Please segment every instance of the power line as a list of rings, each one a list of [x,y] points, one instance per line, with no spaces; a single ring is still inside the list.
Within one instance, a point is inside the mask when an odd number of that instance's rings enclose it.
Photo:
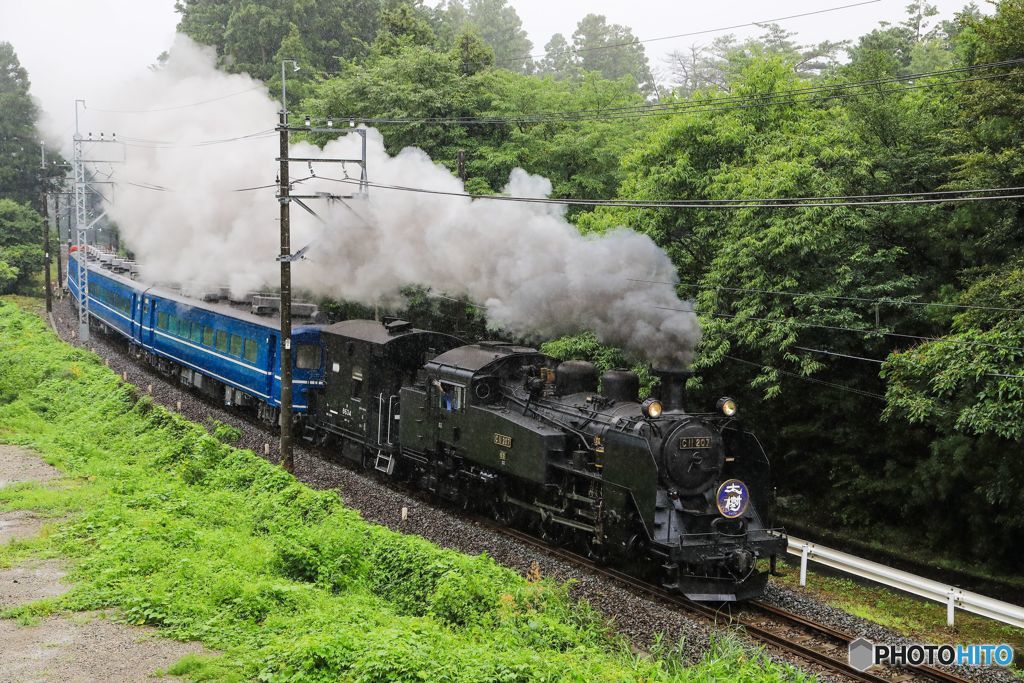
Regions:
[[[125,114],[139,114],[154,113],[179,110],[207,104],[219,101],[257,90],[266,89],[265,85],[262,84],[257,86],[240,91],[209,99],[187,104],[158,108],[138,110],[128,110],[106,109],[95,107],[87,107],[88,110],[96,111],[104,113]]]
[[[866,0],[866,1],[802,13],[721,27],[706,29],[690,32],[646,39],[638,39],[631,41],[586,48],[570,48],[565,52],[580,53],[630,46],[640,44],[675,39],[725,31],[754,26],[761,26],[787,20],[832,12],[876,3],[881,0]],[[496,62],[497,64],[512,63],[519,63],[527,60],[546,56],[546,53],[529,54]]]
[[[780,200],[763,201],[736,199],[739,203],[725,204],[702,200],[684,201],[668,201],[621,199],[592,199],[552,198],[478,194],[366,182],[368,186],[379,189],[474,199],[555,205],[632,208],[702,209],[807,208],[845,208],[924,204],[936,204],[1024,199],[1024,193],[977,196],[943,196],[931,198],[889,199],[876,199],[861,201],[792,201],[785,203]],[[358,185],[359,181],[318,176],[321,180]],[[973,192],[983,192],[986,190],[973,190]]]
[[[856,333],[864,335],[876,335],[897,338],[949,344],[972,347],[978,346],[1024,353],[1024,348],[983,342],[975,342],[951,339],[944,337],[933,337],[892,332],[879,329],[865,329],[810,323],[791,319],[765,318],[735,314],[717,313],[707,313],[712,317],[737,319],[741,321],[750,321],[763,322],[770,324]],[[653,306],[657,309],[680,312],[692,312],[685,309],[678,309],[669,307]]]
[[[781,374],[814,384],[826,386],[850,393],[885,401],[886,397],[883,395],[855,388],[810,377],[764,364],[749,361],[725,354],[723,357],[740,363],[766,370],[771,370]]]
[[[797,298],[804,297],[808,298],[850,301],[878,305],[891,305],[900,306],[904,305],[929,307],[929,306],[970,310],[979,310],[1005,312],[1024,313],[1024,308],[996,307],[932,302],[909,301],[889,299],[876,299],[838,295],[832,295],[804,292],[793,292],[712,285],[704,285],[697,283],[657,281],[630,278],[631,281],[641,282],[649,284],[656,284],[728,291],[786,296]]]
[[[912,82],[923,79],[969,73],[980,70],[1024,64],[1024,57],[1007,60],[926,72],[844,83],[829,83],[758,95],[738,95],[697,100],[594,109],[551,111],[512,117],[384,117],[362,118],[351,115],[332,117],[341,120],[353,120],[368,124],[431,124],[482,125],[575,122],[598,120],[615,120],[687,113],[703,113],[800,103],[813,103],[879,94],[874,92],[846,92],[852,89]],[[952,79],[939,82],[915,84],[889,90],[886,94],[1022,75],[1012,71],[987,75]],[[803,100],[796,99],[804,95],[821,95]]]
[[[256,139],[266,139],[274,136],[276,132],[272,129],[265,130],[229,138],[183,142],[155,140],[129,137],[123,137],[116,141],[126,146],[152,149],[185,148],[203,147]]]
[[[793,346],[792,348],[812,353],[815,353],[876,364],[881,365],[887,361],[879,359],[869,358],[836,352],[831,350],[803,347],[801,346]],[[1004,378],[1017,378],[1024,379],[1024,375],[1018,375],[1002,373],[982,373],[986,376]]]

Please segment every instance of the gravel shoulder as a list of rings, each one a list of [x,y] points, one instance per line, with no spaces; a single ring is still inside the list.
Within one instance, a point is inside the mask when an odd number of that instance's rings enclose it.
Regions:
[[[204,649],[199,643],[182,643],[158,637],[155,629],[129,626],[112,622],[107,614],[96,612],[66,616],[51,616],[29,626],[10,619],[0,619],[0,683],[59,681],[63,683],[82,683],[100,681],[111,683],[132,683],[150,678],[156,670],[169,667],[185,655],[203,653]],[[58,560],[23,563],[0,572],[0,610],[27,604],[41,599],[59,597],[72,588],[64,580],[67,574],[65,566]],[[14,483],[32,481],[46,482],[60,477],[60,472],[29,451],[0,444],[0,488]],[[0,514],[0,545],[17,538],[28,538],[38,533],[45,521],[21,510]]]

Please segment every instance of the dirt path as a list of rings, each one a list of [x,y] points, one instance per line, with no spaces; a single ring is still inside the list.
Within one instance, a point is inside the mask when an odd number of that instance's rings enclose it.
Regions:
[[[81,683],[100,681],[112,683],[132,683],[150,678],[155,670],[167,668],[186,654],[205,652],[199,643],[181,643],[158,637],[155,629],[132,627],[111,622],[103,612],[49,617],[27,627],[12,620],[0,619],[0,683],[46,682]],[[71,589],[63,580],[67,572],[58,560],[24,564],[0,571],[0,610],[45,598],[59,596]],[[60,472],[44,462],[37,456],[21,448],[0,445],[0,488],[17,482],[34,481],[45,482],[60,477]],[[30,513],[15,511],[0,514],[0,544],[36,535],[45,521]]]

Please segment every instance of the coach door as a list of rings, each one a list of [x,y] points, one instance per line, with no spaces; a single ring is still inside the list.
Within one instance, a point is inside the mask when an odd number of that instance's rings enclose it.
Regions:
[[[155,306],[157,302],[150,296],[143,295],[143,298],[139,337],[143,345],[152,348],[154,334],[153,330],[155,326],[156,316]]]
[[[143,310],[143,296],[137,292],[133,292],[131,301],[130,330],[129,330],[131,338],[137,342],[141,342]]]

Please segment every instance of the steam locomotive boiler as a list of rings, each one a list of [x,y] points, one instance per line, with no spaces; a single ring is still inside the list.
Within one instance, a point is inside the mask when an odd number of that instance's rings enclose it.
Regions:
[[[768,576],[759,562],[785,552],[786,539],[764,521],[770,472],[764,453],[754,438],[738,427],[736,402],[722,398],[714,413],[696,414],[682,409],[684,373],[661,372],[661,396],[639,401],[639,379],[631,371],[613,370],[599,377],[594,365],[581,361],[560,362],[528,347],[492,342],[464,345],[454,337],[417,329],[402,320],[342,322],[320,330],[327,356],[324,387],[312,392],[307,428],[312,436],[326,436],[338,453],[462,505],[484,511],[506,524],[526,529],[555,544],[576,546],[595,559],[659,582],[698,601],[744,600],[761,594]]]

